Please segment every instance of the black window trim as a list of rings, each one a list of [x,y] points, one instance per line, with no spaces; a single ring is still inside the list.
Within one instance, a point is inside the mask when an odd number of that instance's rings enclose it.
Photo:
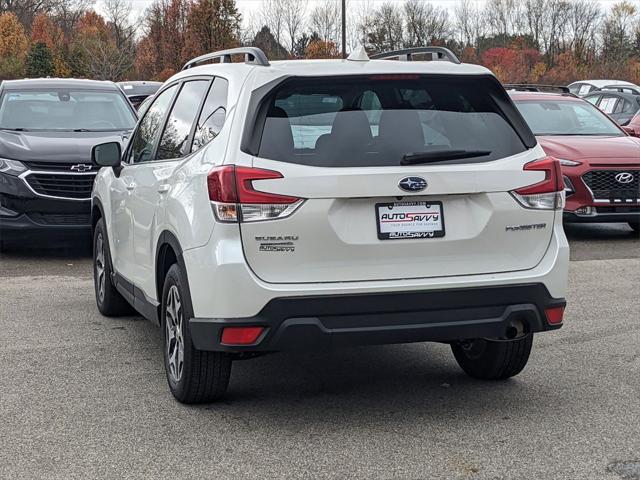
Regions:
[[[270,102],[277,89],[284,83],[293,79],[302,79],[307,80],[351,78],[355,76],[368,76],[365,74],[352,75],[318,76],[309,77],[295,76],[288,75],[281,77],[262,86],[252,92],[247,111],[241,142],[241,151],[252,156],[258,156],[259,149]],[[501,95],[491,96],[492,101],[497,105],[499,112],[511,127],[522,142],[525,149],[531,149],[537,145],[537,141],[527,124],[510,97],[495,76],[488,74],[473,74],[467,75],[445,74],[420,74],[432,78],[449,78],[453,77],[460,78],[487,79],[494,83]]]

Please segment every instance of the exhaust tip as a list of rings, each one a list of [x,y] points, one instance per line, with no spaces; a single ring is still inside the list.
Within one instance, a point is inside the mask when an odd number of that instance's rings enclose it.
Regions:
[[[519,338],[525,336],[528,332],[528,324],[521,319],[518,318],[511,321],[507,327],[505,331],[505,338],[511,340]]]

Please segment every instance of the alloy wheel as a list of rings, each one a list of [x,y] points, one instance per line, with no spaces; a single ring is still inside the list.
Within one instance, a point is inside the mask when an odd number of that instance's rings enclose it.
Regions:
[[[169,374],[174,382],[179,382],[182,376],[184,360],[183,312],[180,298],[180,294],[176,285],[171,285],[167,296],[165,314],[166,336],[166,349]]]
[[[98,297],[101,304],[104,301],[106,284],[105,252],[105,247],[102,233],[100,232],[98,235],[96,243],[95,273],[98,292]]]

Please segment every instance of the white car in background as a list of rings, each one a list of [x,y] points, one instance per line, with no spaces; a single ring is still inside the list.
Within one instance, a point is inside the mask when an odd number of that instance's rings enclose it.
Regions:
[[[629,93],[640,94],[640,87],[630,82],[618,80],[584,80],[571,83],[568,87],[570,92],[581,97],[593,92],[601,90],[609,90],[618,91],[624,93]]]
[[[93,190],[94,268],[97,308],[106,316],[130,313],[131,307],[161,326],[165,364],[170,391],[181,403],[210,402],[226,392],[232,360],[274,351],[322,349],[360,345],[432,341],[449,343],[460,366],[467,374],[480,379],[504,379],[520,373],[528,361],[534,333],[556,329],[562,325],[570,250],[561,224],[565,193],[558,161],[546,155],[496,78],[482,66],[461,64],[451,52],[438,46],[389,53],[386,57],[410,60],[413,54],[429,52],[440,62],[370,60],[362,50],[346,60],[283,61],[270,63],[260,49],[248,48],[212,53],[193,60],[162,86],[139,122],[127,148],[121,153],[117,142],[95,146],[92,160],[102,167]],[[232,55],[244,55],[244,63],[231,63]],[[218,58],[221,63],[201,65]]]

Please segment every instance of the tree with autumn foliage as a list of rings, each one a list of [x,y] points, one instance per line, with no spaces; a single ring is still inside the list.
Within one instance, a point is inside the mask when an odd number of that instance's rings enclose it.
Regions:
[[[538,50],[530,48],[520,48],[513,46],[511,48],[495,47],[487,50],[481,55],[482,64],[493,71],[497,78],[504,82],[515,83],[525,83],[529,81],[530,74],[535,66],[542,63],[542,56]]]
[[[57,77],[66,77],[71,74],[71,70],[67,62],[65,55],[66,42],[64,33],[61,27],[55,23],[53,19],[48,15],[42,13],[35,16],[31,29],[31,41],[33,45],[43,43],[50,50],[52,57],[53,70],[51,75]]]
[[[189,0],[156,0],[146,11],[142,37],[139,42],[135,62],[135,66],[142,78],[164,80],[180,69],[187,59],[183,55],[185,44],[185,35],[190,5]]]
[[[70,62],[74,75],[104,80],[120,80],[132,68],[134,61],[134,55],[133,46],[129,49],[119,46],[113,33],[113,23],[107,23],[103,17],[92,11],[88,11],[80,18],[76,27],[74,39],[70,47]]]
[[[0,15],[0,80],[8,78],[14,78],[23,74],[24,70],[24,62],[28,49],[28,38],[16,15],[12,13],[4,13]]]
[[[191,5],[187,20],[187,26],[184,50],[184,57],[192,58],[210,52],[238,46],[241,17],[233,0],[197,0]]]
[[[144,29],[144,34],[138,43],[135,64],[136,69],[144,78],[164,80],[180,69],[190,59],[205,53],[239,46],[241,18],[234,0],[157,0],[146,10]]]
[[[315,40],[310,42],[306,49],[306,57],[310,59],[321,59],[340,58],[340,52],[338,47],[336,43],[330,41],[320,40]]]
[[[43,43],[51,50],[61,48],[64,42],[64,35],[61,28],[55,24],[53,20],[49,15],[43,14],[39,14],[35,17],[31,27],[31,41],[35,43]]]

